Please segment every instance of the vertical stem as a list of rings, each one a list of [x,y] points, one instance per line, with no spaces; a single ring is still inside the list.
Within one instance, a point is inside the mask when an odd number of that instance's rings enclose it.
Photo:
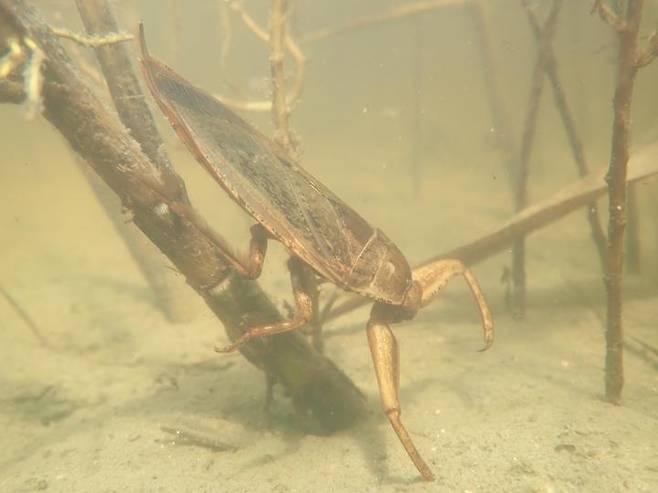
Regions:
[[[292,141],[289,126],[289,110],[286,99],[284,63],[286,35],[285,31],[287,8],[287,0],[272,0],[270,19],[270,37],[269,41],[270,51],[270,60],[273,92],[272,97],[272,117],[275,128],[275,140],[288,150],[292,150]]]
[[[31,331],[37,340],[45,347],[49,349],[54,349],[53,346],[47,338],[43,336],[42,331],[29,314],[13,296],[4,288],[0,284],[0,294],[15,311]]]
[[[545,69],[553,90],[554,100],[564,126],[572,153],[579,174],[582,178],[591,171],[586,159],[581,139],[576,128],[575,122],[560,80],[558,75],[557,64],[554,53],[550,46],[546,46],[548,51],[546,61]],[[606,237],[600,219],[596,201],[592,201],[587,208],[587,216],[590,226],[591,234],[599,255],[602,267],[605,268],[606,246]],[[533,33],[538,43],[541,39],[541,29],[535,14],[531,10],[525,9]]]
[[[636,191],[634,186],[630,185],[627,189],[627,198],[625,242],[626,242],[624,260],[629,272],[635,273],[639,272],[640,266],[640,242],[638,224],[639,223]],[[619,17],[623,16],[623,6],[621,0],[610,0],[610,7],[613,13]],[[618,48],[619,39],[618,36],[615,36],[615,42]]]
[[[549,53],[548,46],[556,27],[558,14],[563,0],[554,0],[552,9],[545,23],[540,39],[536,63],[533,72],[529,99],[527,109],[521,145],[514,201],[517,212],[527,207],[527,186],[529,171],[529,163],[535,135],[538,110],[543,87],[543,81],[546,62]],[[523,318],[525,314],[526,296],[525,249],[525,238],[520,238],[514,242],[512,250],[512,275],[513,283],[512,306],[514,317]],[[524,8],[529,9],[526,0],[522,0]]]
[[[605,281],[607,296],[607,311],[605,377],[606,399],[613,403],[619,403],[623,386],[623,336],[622,313],[622,288],[624,248],[624,233],[626,221],[626,181],[630,134],[630,113],[634,81],[637,70],[635,59],[637,51],[637,41],[643,4],[643,0],[628,0],[625,24],[618,32],[619,40],[616,85],[613,104],[614,110],[610,165],[606,177],[609,193],[608,251],[607,255]]]

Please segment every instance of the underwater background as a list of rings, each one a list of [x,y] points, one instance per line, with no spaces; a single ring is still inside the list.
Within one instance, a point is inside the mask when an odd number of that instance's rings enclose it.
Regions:
[[[624,276],[625,384],[621,406],[603,400],[606,308],[602,269],[583,207],[536,230],[526,240],[527,302],[525,318],[515,318],[509,305],[509,247],[472,266],[495,315],[496,343],[482,354],[479,313],[462,279],[453,279],[436,302],[409,321],[392,326],[400,345],[400,394],[404,423],[438,480],[423,483],[382,413],[365,330],[369,307],[358,309],[324,324],[325,353],[366,396],[368,415],[346,429],[326,436],[310,429],[278,385],[273,403],[266,412],[264,374],[238,354],[220,356],[213,349],[229,342],[223,326],[164,256],[152,249],[176,297],[177,324],[167,319],[116,228],[135,228],[119,203],[48,121],[39,115],[27,120],[24,105],[0,105],[0,192],[5,204],[0,213],[0,316],[0,491],[188,491],[192,492],[413,491],[510,492],[655,491],[658,484],[658,222],[658,183],[652,178],[635,184],[639,261]],[[351,29],[315,41],[311,34],[418,1],[290,0],[289,31],[306,56],[302,93],[289,116],[302,166],[396,243],[412,266],[485,235],[515,214],[512,186],[538,51],[522,2],[514,0],[481,1],[481,25],[468,2],[454,1],[425,13]],[[223,1],[112,1],[120,29],[134,35],[143,21],[151,53],[202,89],[234,99],[270,100],[271,86],[267,47]],[[592,1],[564,1],[552,43],[561,83],[592,172],[605,169],[609,163],[617,41],[610,27],[590,12]],[[207,175],[181,143],[147,93],[147,97],[173,166],[183,179],[196,210],[232,244],[245,250],[253,221]],[[579,178],[549,83],[545,77],[530,160],[528,194],[530,205],[551,197]],[[637,155],[650,160],[658,134],[657,63],[639,71],[633,99],[631,162]],[[284,302],[293,303],[285,247],[271,240],[259,283],[284,314]],[[51,25],[77,32],[84,31],[73,1],[30,1]],[[87,68],[81,75],[94,85],[94,50],[63,39],[64,48]],[[658,23],[658,3],[646,0],[640,39],[642,45]],[[247,0],[239,3],[267,30],[270,1]],[[239,112],[266,136],[274,133],[269,112]],[[543,23],[554,2],[535,0],[526,5]],[[93,186],[110,201],[114,223],[97,200]],[[503,112],[491,114],[490,85],[494,85]],[[483,25],[494,64],[487,68],[482,49]],[[598,201],[602,224],[607,225],[607,200],[602,194]],[[127,43],[140,81],[137,42]],[[294,82],[294,62],[285,60],[288,84]],[[38,329],[41,339],[26,325],[25,313]],[[102,85],[98,88],[109,109],[112,104]],[[321,285],[322,296],[331,296],[333,286]]]

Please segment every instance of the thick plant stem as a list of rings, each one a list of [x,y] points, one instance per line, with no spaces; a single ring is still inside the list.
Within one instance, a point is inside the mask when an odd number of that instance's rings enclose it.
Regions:
[[[637,71],[636,59],[637,49],[637,40],[641,19],[643,0],[629,0],[623,25],[617,27],[619,40],[615,94],[613,103],[614,111],[610,165],[606,180],[608,184],[609,203],[608,247],[605,277],[607,296],[606,354],[605,363],[605,394],[608,401],[616,404],[620,402],[624,380],[623,373],[623,334],[622,311],[624,244],[624,234],[626,222],[626,191],[627,165],[629,158],[630,129],[631,121],[630,113],[635,78]]]
[[[131,63],[127,47],[121,44],[98,46],[95,50],[115,107],[122,122],[131,133],[151,162],[159,169],[169,169],[171,165],[167,156],[163,149],[163,142],[158,132]],[[171,322],[181,322],[189,319],[185,307],[185,293],[174,285],[158,254],[139,231],[124,226],[114,207],[114,202],[96,181],[90,181],[93,190],[106,213],[123,239],[129,251],[155,294],[158,306]],[[120,31],[107,0],[77,0],[76,4],[82,20],[89,35],[101,35]],[[185,195],[184,186],[180,183],[175,185],[181,194]]]
[[[21,0],[0,0],[0,32],[8,32],[19,39],[30,39],[45,55],[43,94],[44,115],[98,174],[120,197],[124,207],[132,212],[134,222],[170,260],[222,321],[230,338],[234,339],[248,329],[254,321],[272,323],[281,319],[281,315],[255,282],[236,276],[206,233],[177,210],[193,210],[181,188],[182,181],[172,168],[157,169],[127,130],[79,77],[78,71],[52,32],[35,10]],[[288,333],[271,337],[269,341],[255,341],[246,345],[241,351],[244,356],[285,388],[299,409],[316,417],[320,430],[329,432],[349,425],[365,413],[366,405],[362,395],[347,377],[329,360],[312,349],[300,333]]]

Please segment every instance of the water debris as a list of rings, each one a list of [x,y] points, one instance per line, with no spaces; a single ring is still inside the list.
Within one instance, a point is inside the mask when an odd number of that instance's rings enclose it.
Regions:
[[[238,446],[226,442],[222,440],[212,431],[202,431],[194,429],[186,425],[179,424],[175,426],[161,425],[160,429],[164,432],[174,436],[174,440],[170,443],[177,445],[184,445],[200,447],[208,449],[214,452],[223,452],[228,451],[233,452],[239,450]]]
[[[41,345],[49,349],[54,349],[53,345],[50,342],[42,333],[42,331],[29,314],[20,304],[5,288],[0,285],[0,294],[6,299],[7,303],[11,306],[24,322]]]

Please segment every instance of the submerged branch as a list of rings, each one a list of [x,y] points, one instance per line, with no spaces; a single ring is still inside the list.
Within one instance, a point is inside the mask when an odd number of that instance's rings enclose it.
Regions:
[[[280,321],[282,316],[256,283],[234,275],[214,244],[186,218],[173,212],[177,206],[186,205],[177,187],[168,182],[157,167],[148,158],[129,132],[105,107],[80,78],[77,71],[56,37],[34,9],[21,0],[0,0],[0,24],[21,39],[30,37],[45,54],[43,95],[45,116],[99,175],[121,198],[124,207],[132,212],[135,223],[170,260],[222,321],[229,336],[233,338],[255,325]],[[245,346],[242,354],[283,386],[301,411],[313,413],[323,430],[331,431],[348,425],[365,412],[365,403],[362,395],[352,383],[330,360],[315,352],[300,333],[289,333],[271,337],[268,341],[255,341]]]
[[[163,149],[163,142],[158,132],[131,63],[130,56],[125,46],[100,44],[96,48],[96,53],[105,80],[119,117],[134,138],[166,182],[170,183],[171,191],[182,200],[187,200],[185,188],[179,178],[171,173],[171,165],[167,156]],[[170,321],[179,322],[186,319],[183,293],[175,288],[156,250],[145,242],[140,232],[136,232],[133,228],[124,228],[117,219],[117,211],[112,208],[114,204],[103,190],[90,179],[92,187],[106,213],[112,221],[156,297],[158,306]],[[118,26],[107,0],[77,0],[77,8],[90,38],[100,38],[103,32],[118,32]]]
[[[517,238],[542,228],[578,209],[585,206],[593,200],[605,194],[607,189],[604,178],[606,170],[602,169],[566,186],[552,196],[521,211],[486,234],[472,241],[430,258],[416,265],[416,267],[422,267],[442,258],[454,258],[462,260],[466,265],[472,265],[488,258],[506,249]],[[658,162],[654,159],[658,152],[658,141],[642,148],[633,155],[628,170],[628,183],[638,182],[658,174]],[[367,299],[353,295],[342,301],[335,303],[334,308],[326,315],[326,320],[334,319],[368,303]]]

